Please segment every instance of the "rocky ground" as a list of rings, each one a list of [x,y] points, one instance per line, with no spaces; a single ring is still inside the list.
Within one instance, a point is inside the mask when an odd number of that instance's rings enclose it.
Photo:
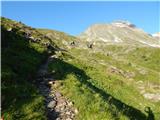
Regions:
[[[37,83],[40,92],[45,98],[45,103],[46,109],[48,120],[73,120],[78,112],[78,110],[77,109],[73,107],[74,103],[63,96],[60,92],[55,89],[53,89],[56,84],[57,81],[52,77],[49,75],[48,70],[47,72],[49,62],[53,61],[54,60],[54,56],[50,56],[47,61],[43,64],[41,66],[37,74],[37,78],[38,84]]]
[[[148,82],[149,83],[144,83],[143,81],[139,81],[135,83],[137,84],[136,85],[141,94],[145,97],[144,98],[148,99],[154,102],[159,102],[160,100],[160,85],[158,84],[152,84]]]

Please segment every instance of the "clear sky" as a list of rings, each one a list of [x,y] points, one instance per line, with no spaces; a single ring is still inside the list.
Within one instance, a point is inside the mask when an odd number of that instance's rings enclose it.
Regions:
[[[84,31],[86,28],[93,24],[98,23],[109,23],[115,20],[127,20],[134,24],[145,31],[152,34],[157,32],[160,31],[160,2],[97,2],[62,2],[35,2],[29,1],[31,2],[2,2],[2,16],[13,19],[14,20],[21,21],[26,24],[33,27],[42,28],[46,28],[58,30],[74,35],[77,35]]]

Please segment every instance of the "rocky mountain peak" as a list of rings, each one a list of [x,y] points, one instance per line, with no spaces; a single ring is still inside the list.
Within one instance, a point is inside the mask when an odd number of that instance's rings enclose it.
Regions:
[[[160,44],[158,40],[151,36],[147,33],[140,29],[136,27],[137,26],[127,21],[117,20],[119,21],[115,21],[109,24],[103,23],[105,24],[95,24],[87,28],[87,30],[80,34],[79,38],[85,41],[92,42],[102,42],[106,44],[118,44],[136,45],[145,46],[156,47],[160,47]]]

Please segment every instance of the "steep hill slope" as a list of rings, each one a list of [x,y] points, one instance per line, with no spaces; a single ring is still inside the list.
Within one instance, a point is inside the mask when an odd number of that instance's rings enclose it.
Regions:
[[[49,64],[49,71],[55,71],[54,76],[57,81],[52,87],[61,91],[64,96],[66,96],[73,101],[75,105],[78,109],[79,113],[76,117],[76,119],[93,120],[102,119],[106,120],[115,119],[127,120],[132,119],[142,120],[143,119],[154,119],[158,120],[160,111],[159,112],[160,100],[160,68],[160,58],[159,54],[160,50],[156,45],[155,39],[149,36],[141,30],[142,34],[136,32],[140,30],[136,30],[127,35],[128,38],[137,37],[134,41],[127,39],[121,43],[122,42],[116,42],[110,41],[105,43],[104,41],[96,39],[91,39],[93,36],[88,37],[90,40],[88,42],[86,38],[75,41],[75,45],[66,44],[65,48],[68,52],[67,53],[63,52],[61,54],[57,54],[57,59],[53,62]],[[155,44],[155,47],[141,43],[139,40],[144,40],[143,35],[146,36],[146,41],[151,44]],[[94,47],[87,47],[87,44],[95,42]],[[62,43],[58,45],[63,47]],[[100,32],[102,30],[99,28]],[[138,34],[137,36],[133,34]]]
[[[102,119],[106,120],[115,119],[127,120],[132,119],[144,120],[148,117],[153,114],[156,120],[158,120],[160,111],[159,112],[160,100],[160,90],[159,86],[160,84],[159,79],[160,75],[159,62],[159,56],[156,55],[160,52],[160,49],[148,48],[145,47],[134,49],[126,53],[126,47],[114,46],[106,46],[107,49],[105,51],[109,53],[109,54],[94,52],[93,49],[81,49],[73,48],[68,50],[68,54],[63,53],[61,56],[49,65],[49,71],[55,71],[54,77],[60,81],[53,84],[53,89],[57,88],[62,91],[63,95],[71,99],[75,104],[79,111],[77,119],[93,120]],[[151,107],[150,114],[146,113],[145,112],[146,107]]]
[[[56,45],[43,35],[40,33],[35,29],[25,25],[20,22],[13,21],[9,19],[1,17],[1,31],[2,39],[1,37],[2,42],[1,59],[2,57],[1,66],[2,64],[1,73],[2,96],[2,115],[4,118],[9,120],[14,119],[14,120],[19,119],[27,120],[30,119],[46,119],[45,114],[45,109],[43,103],[44,98],[41,96],[33,84],[33,83],[37,82],[34,79],[35,75],[40,64],[45,61],[45,60],[49,54],[53,53],[56,48],[57,48]]]
[[[40,84],[37,80],[38,70],[43,63],[47,60],[49,56],[53,55],[56,52],[66,50],[63,44],[66,41],[70,41],[76,38],[75,37],[67,35],[64,33],[56,31],[51,31],[54,36],[50,36],[50,31],[48,30],[46,35],[45,30],[36,29],[26,25],[21,22],[14,21],[3,17],[1,17],[1,24],[2,46],[2,69],[1,73],[2,87],[2,116],[4,119],[13,120],[21,119],[25,120],[32,119],[36,119],[40,120],[47,119],[45,104],[46,99],[40,93],[37,86]],[[59,46],[63,48],[59,48]]]
[[[113,31],[119,34],[107,34],[101,33],[101,30],[98,25],[97,31],[95,37],[92,33],[88,38],[88,33],[79,38],[65,34],[65,33],[52,30],[31,28],[21,23],[19,23],[2,17],[2,95],[3,99],[2,104],[2,115],[14,120],[21,119],[25,120],[32,119],[36,119],[40,120],[47,119],[45,112],[44,99],[46,100],[38,91],[34,84],[34,79],[37,69],[40,65],[49,55],[53,55],[53,60],[48,63],[48,69],[49,73],[53,73],[50,76],[53,81],[50,87],[53,92],[58,90],[60,95],[71,101],[70,105],[77,108],[75,119],[78,120],[135,120],[143,120],[152,119],[159,120],[160,116],[160,80],[160,48],[157,47],[158,43],[151,41],[155,38],[150,37],[145,33],[140,30],[137,30],[134,25],[128,24],[130,28],[123,28],[116,26],[117,30],[111,24],[104,27],[103,31]],[[154,45],[154,47],[138,42],[144,38],[150,44]],[[122,39],[122,42],[115,41],[114,35]],[[99,39],[99,35],[105,39],[108,38],[108,42]],[[126,36],[123,34],[126,30],[131,32]],[[89,44],[94,42],[96,43],[92,47],[88,47]],[[65,111],[64,105],[59,108]],[[53,95],[53,99],[57,97]],[[71,114],[71,112],[67,112],[67,114]],[[132,39],[135,37],[136,35],[136,39]]]

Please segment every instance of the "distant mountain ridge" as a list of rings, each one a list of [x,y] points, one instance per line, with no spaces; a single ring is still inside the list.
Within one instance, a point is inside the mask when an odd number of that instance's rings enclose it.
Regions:
[[[91,26],[86,30],[78,36],[81,39],[91,42],[102,42],[116,44],[128,44],[145,46],[156,47],[160,47],[160,41],[155,38],[151,35],[150,35],[142,30],[142,29],[137,28],[136,25],[133,24],[127,21],[116,21],[109,24],[95,24]]]

